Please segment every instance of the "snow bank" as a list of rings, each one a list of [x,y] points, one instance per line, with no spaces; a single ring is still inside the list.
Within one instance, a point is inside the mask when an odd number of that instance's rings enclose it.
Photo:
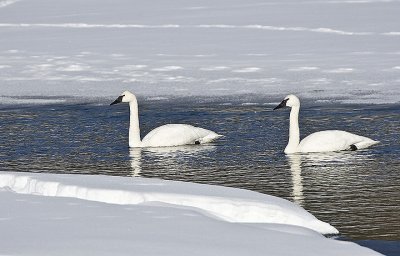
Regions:
[[[286,200],[271,196],[249,191],[206,185],[138,178],[128,180],[117,177],[80,177],[65,175],[22,174],[16,173],[0,173],[0,188],[6,188],[17,193],[57,197],[69,197],[87,200],[121,205],[150,203],[157,202],[186,207],[193,207],[219,219],[231,222],[254,223],[275,223],[302,226],[324,234],[335,234],[339,232],[327,223],[320,221],[302,208]]]
[[[244,190],[205,185],[150,179],[97,176],[33,174],[4,172],[0,174],[0,200],[4,210],[0,212],[0,255],[196,255],[260,255],[311,256],[330,255],[355,256],[381,255],[371,250],[352,243],[329,239],[307,228],[292,225],[268,223],[281,218],[280,223],[297,221],[308,225],[333,230],[329,225],[318,221],[304,210],[285,200]],[[242,223],[262,219],[266,223]],[[224,221],[228,219],[235,222]]]

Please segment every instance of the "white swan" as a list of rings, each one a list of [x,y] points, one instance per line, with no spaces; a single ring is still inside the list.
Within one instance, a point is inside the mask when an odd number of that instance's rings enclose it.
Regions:
[[[109,105],[112,105],[123,102],[129,103],[130,109],[129,145],[129,147],[159,147],[176,146],[192,144],[201,144],[211,142],[223,136],[212,131],[205,129],[184,124],[167,124],[154,129],[150,132],[141,141],[140,136],[140,130],[138,112],[138,103],[135,95],[128,91],[125,91],[113,102]]]
[[[299,99],[294,95],[288,95],[274,110],[285,107],[291,107],[290,118],[289,141],[284,151],[286,154],[300,152],[323,152],[347,150],[355,150],[365,148],[380,142],[344,131],[336,130],[329,130],[317,132],[309,135],[300,142],[300,136],[298,120],[300,105]]]

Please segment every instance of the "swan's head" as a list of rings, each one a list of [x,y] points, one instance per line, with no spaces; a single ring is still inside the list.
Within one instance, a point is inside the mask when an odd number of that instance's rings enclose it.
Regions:
[[[110,104],[111,105],[112,105],[123,102],[128,102],[128,103],[133,101],[137,99],[136,98],[135,95],[128,91],[124,91],[115,101]]]
[[[274,108],[274,110],[281,108],[287,107],[291,107],[300,106],[300,101],[298,97],[294,95],[289,95],[284,98],[284,99],[279,105]]]

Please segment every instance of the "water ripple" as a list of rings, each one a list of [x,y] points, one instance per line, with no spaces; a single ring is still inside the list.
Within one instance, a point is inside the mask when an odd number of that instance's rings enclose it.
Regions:
[[[400,105],[329,105],[303,104],[300,123],[302,136],[323,129],[340,129],[369,136],[382,142],[371,149],[352,152],[338,152],[323,154],[297,154],[287,157],[282,151],[286,144],[288,128],[288,111],[273,112],[270,106],[253,99],[244,99],[240,102],[203,103],[199,102],[181,103],[167,99],[144,101],[141,105],[140,119],[143,134],[160,125],[167,123],[188,123],[212,129],[226,136],[213,145],[147,149],[129,149],[127,144],[128,122],[128,107],[123,105],[110,108],[107,104],[80,104],[36,105],[1,108],[0,113],[0,170],[36,172],[98,174],[126,176],[137,176],[196,182],[249,189],[286,198],[299,204],[322,220],[330,223],[339,229],[342,234],[352,239],[367,240],[375,239],[400,240],[400,222],[398,214],[400,207],[399,191],[400,181],[398,173],[400,149],[399,145]],[[241,104],[252,101],[257,104]]]

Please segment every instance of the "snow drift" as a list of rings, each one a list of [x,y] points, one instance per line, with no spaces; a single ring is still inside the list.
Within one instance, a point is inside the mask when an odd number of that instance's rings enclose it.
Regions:
[[[80,182],[74,176],[64,175],[48,175],[32,174],[26,175],[14,173],[0,173],[0,188],[5,188],[17,193],[57,197],[69,197],[106,203],[126,205],[130,204],[161,203],[177,206],[190,207],[197,209],[219,219],[231,222],[254,223],[270,223],[294,225],[308,228],[324,234],[335,234],[339,232],[327,223],[320,221],[302,208],[286,200],[274,196],[264,195],[254,192],[228,188],[223,188],[215,186],[149,179],[137,178],[128,181],[117,177],[81,177],[85,182]],[[121,181],[125,184],[122,188],[117,186]]]
[[[381,254],[353,243],[333,240],[325,237],[309,228],[317,229],[322,232],[337,232],[333,227],[318,220],[301,208],[285,200],[245,190],[198,184],[158,180],[154,179],[98,176],[35,174],[3,172],[0,175],[0,200],[4,210],[0,212],[0,255],[161,255],[165,256],[196,255],[265,255],[288,256],[372,256]]]

